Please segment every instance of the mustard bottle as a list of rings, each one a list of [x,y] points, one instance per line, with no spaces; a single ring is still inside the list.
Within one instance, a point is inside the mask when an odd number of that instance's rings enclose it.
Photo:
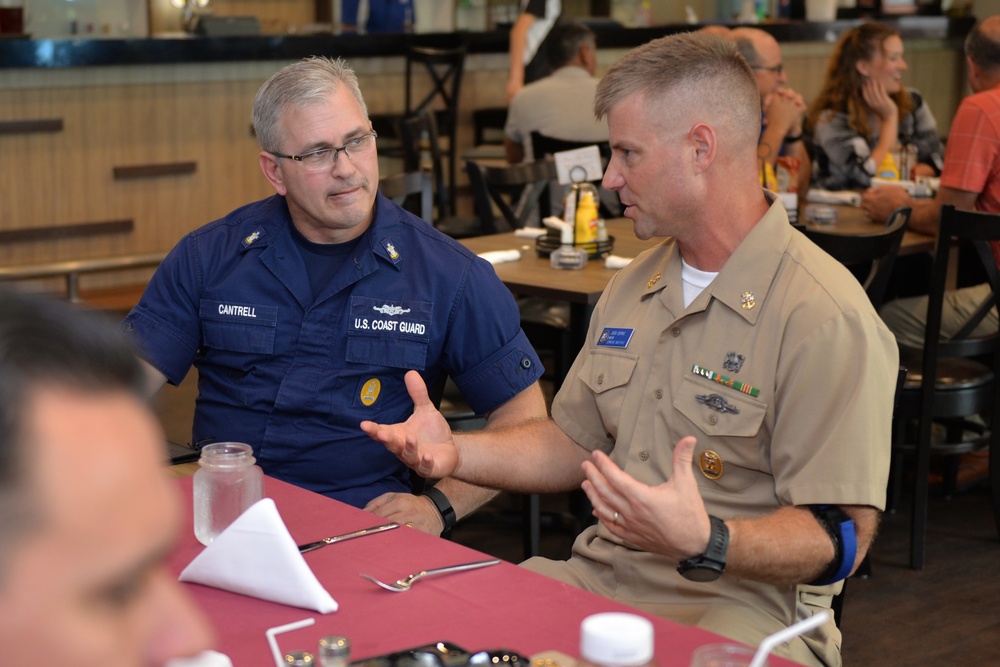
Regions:
[[[575,244],[593,243],[597,240],[598,217],[598,210],[593,191],[584,189],[580,194],[580,199],[577,204],[575,216]]]
[[[876,177],[889,180],[900,180],[900,174],[894,158],[891,152],[887,152],[881,162],[876,173]]]
[[[769,162],[764,161],[760,176],[760,180],[762,187],[773,192],[777,192],[778,190],[776,174],[773,168]]]

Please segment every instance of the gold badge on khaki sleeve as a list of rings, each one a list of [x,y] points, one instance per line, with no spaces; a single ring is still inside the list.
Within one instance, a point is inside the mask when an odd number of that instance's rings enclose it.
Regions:
[[[698,463],[699,469],[706,478],[714,481],[719,479],[723,476],[724,470],[724,463],[720,455],[716,452],[712,450],[704,450],[699,456]]]

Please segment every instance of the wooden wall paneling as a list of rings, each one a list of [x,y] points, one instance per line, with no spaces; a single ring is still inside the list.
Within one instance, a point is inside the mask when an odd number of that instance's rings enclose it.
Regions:
[[[63,129],[63,119],[59,118],[51,119],[31,119],[9,120],[0,121],[0,135],[37,133],[42,132],[61,132]]]
[[[194,174],[197,170],[197,161],[158,163],[135,165],[117,165],[112,168],[112,175],[115,180],[125,180],[187,175]]]

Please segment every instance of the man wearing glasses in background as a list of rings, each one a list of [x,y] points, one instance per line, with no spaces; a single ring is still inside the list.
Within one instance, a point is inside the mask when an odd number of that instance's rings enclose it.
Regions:
[[[780,155],[799,159],[799,171],[798,192],[805,193],[808,188],[811,168],[809,157],[803,139],[803,121],[807,106],[800,94],[788,87],[779,44],[770,34],[757,28],[741,27],[732,30],[729,35],[754,72],[762,108],[762,130],[758,145],[758,159],[770,164],[773,170]]]
[[[261,148],[259,166],[278,194],[245,206],[187,235],[164,260],[139,303],[121,324],[140,345],[156,390],[165,382],[179,385],[193,363],[200,373],[192,441],[242,441],[253,446],[256,459],[267,474],[436,534],[490,498],[494,492],[446,479],[422,497],[412,496],[409,472],[396,458],[358,429],[366,418],[391,423],[405,419],[413,409],[402,378],[407,369],[418,369],[429,386],[440,388],[450,375],[476,414],[488,414],[488,428],[545,417],[546,410],[537,381],[543,368],[520,327],[518,307],[489,264],[377,193],[379,174],[375,137],[355,73],[340,60],[311,58],[286,67],[263,84],[254,101],[253,122]]]

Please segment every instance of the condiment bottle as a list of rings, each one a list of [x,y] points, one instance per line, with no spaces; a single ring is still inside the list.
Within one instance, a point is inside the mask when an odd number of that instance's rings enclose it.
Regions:
[[[328,636],[320,639],[319,644],[319,658],[321,667],[348,667],[350,660],[350,643],[347,637],[339,636]]]
[[[887,152],[881,162],[875,175],[879,178],[890,180],[900,180],[900,173],[894,158],[891,152]]]
[[[582,658],[578,667],[637,667],[647,665],[654,665],[654,635],[652,623],[647,619],[634,614],[614,612],[596,614],[586,617],[581,624],[580,650]]]
[[[560,247],[550,253],[550,266],[555,269],[581,269],[585,267],[588,261],[588,254],[585,249],[574,245],[574,227],[569,221],[547,220],[545,224],[558,227],[560,231]],[[571,192],[570,197],[574,196],[575,192]]]
[[[579,199],[576,207],[575,218],[575,244],[579,245],[595,242],[597,238],[598,218],[598,210],[596,200],[596,192],[591,184],[581,184]]]
[[[200,469],[194,474],[193,487],[195,537],[203,544],[207,546],[248,508],[263,497],[263,472],[255,463],[252,446],[234,441],[208,444],[202,448],[199,461]]]

